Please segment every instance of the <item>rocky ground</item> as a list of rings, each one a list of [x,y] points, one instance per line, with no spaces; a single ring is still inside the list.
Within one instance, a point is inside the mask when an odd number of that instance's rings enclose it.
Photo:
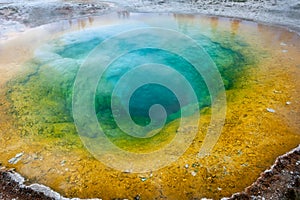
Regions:
[[[255,199],[259,200],[260,199],[296,200],[300,200],[300,146],[297,148],[290,152],[282,156],[278,157],[271,169],[267,170],[259,177],[257,181],[247,188],[246,187],[245,191],[234,195],[228,199],[232,200]]]
[[[46,196],[42,193],[31,190],[33,189],[25,188],[21,187],[18,182],[17,182],[11,178],[11,174],[15,173],[14,172],[10,170],[4,168],[0,170],[0,199],[3,200],[19,199],[26,200],[33,200],[31,199],[40,200],[50,200],[54,199]]]
[[[220,0],[191,0],[187,1],[179,0],[125,0],[127,1],[113,0],[106,2],[91,0],[82,1],[76,0],[75,1],[51,0],[46,2],[41,0],[0,0],[0,39],[4,39],[8,38],[11,32],[21,32],[29,28],[61,20],[71,19],[84,16],[101,15],[105,13],[118,11],[141,12],[165,12],[196,13],[241,18],[276,25],[284,26],[300,33],[300,2],[297,0],[277,0],[276,5],[274,0],[252,0],[237,2],[238,1]],[[270,170],[265,171],[256,182],[246,189],[241,193],[233,195],[230,199],[300,199],[300,146],[289,153],[278,158]],[[0,171],[0,199],[8,200],[13,199],[66,199],[44,186],[40,186],[36,184],[29,186],[24,186],[24,180],[17,173],[3,167]]]

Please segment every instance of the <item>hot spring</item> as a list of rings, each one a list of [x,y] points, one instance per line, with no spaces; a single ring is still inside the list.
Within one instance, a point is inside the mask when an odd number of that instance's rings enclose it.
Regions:
[[[142,14],[130,13],[130,17],[123,19],[114,14],[98,17],[59,22],[28,30],[12,39],[1,42],[1,82],[0,131],[1,155],[0,162],[7,166],[15,168],[31,182],[37,182],[48,186],[68,197],[113,199],[118,198],[132,198],[139,194],[142,199],[165,198],[169,199],[220,198],[242,190],[251,183],[274,162],[275,158],[299,144],[300,140],[299,108],[300,39],[297,34],[284,29],[233,19],[175,14]],[[23,154],[18,160],[10,160],[19,153]]]

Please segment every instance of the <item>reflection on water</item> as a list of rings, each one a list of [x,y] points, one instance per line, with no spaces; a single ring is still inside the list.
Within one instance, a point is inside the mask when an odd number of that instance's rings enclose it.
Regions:
[[[130,16],[130,12],[126,10],[122,10],[117,12],[119,18],[129,18]]]
[[[296,146],[300,141],[300,124],[299,89],[300,37],[286,30],[234,19],[226,19],[219,17],[205,17],[176,14],[172,15],[138,14],[120,12],[113,15],[96,18],[92,17],[66,21],[32,30],[11,41],[2,41],[0,59],[1,65],[0,110],[1,114],[0,127],[1,162],[5,165],[14,167],[31,181],[45,184],[67,196],[86,198],[96,197],[105,199],[120,198],[132,198],[138,194],[144,199],[164,198],[168,199],[217,198],[230,195],[251,184],[274,160],[277,156]],[[197,157],[210,121],[210,107],[204,107],[201,111],[200,128],[196,137],[184,155],[170,165],[157,171],[140,174],[130,173],[130,169],[124,173],[109,168],[92,157],[82,144],[76,132],[72,117],[72,87],[78,68],[90,51],[106,38],[119,31],[139,26],[158,25],[157,21],[161,21],[160,27],[171,27],[190,36],[202,45],[215,62],[221,74],[227,90],[227,111],[226,120],[221,137],[210,155],[201,159]],[[127,69],[121,64],[140,62],[145,52],[132,52],[130,57],[120,57],[115,64],[115,68],[107,71],[107,76],[114,80],[114,71]],[[97,99],[99,108],[108,112],[105,106],[110,104],[106,97]],[[176,133],[177,123],[171,123],[166,126],[164,131],[169,134]],[[18,163],[9,165],[8,160],[20,152],[24,153]],[[167,61],[160,57],[150,59],[165,61],[167,65],[176,59],[177,68],[180,72],[180,59],[175,57]],[[129,145],[127,140],[116,140],[122,145]],[[184,75],[194,74],[187,69],[181,71]],[[36,42],[37,36],[42,34],[46,37]],[[275,113],[268,112],[267,108],[275,109]],[[188,132],[190,127],[184,127],[183,131]],[[109,29],[103,26],[115,24]],[[196,82],[196,77],[190,78]],[[285,102],[292,102],[288,106]]]
[[[93,25],[94,17],[89,16],[88,18],[76,19],[75,25],[76,23],[78,26],[78,30],[85,29],[85,28],[87,25],[88,23],[91,27]],[[68,22],[70,27],[72,27],[74,22],[73,23],[74,19],[69,19]]]
[[[212,32],[216,32],[218,27],[219,21],[219,17],[211,17],[210,20],[211,28]]]
[[[231,23],[231,33],[234,35],[236,35],[240,26],[240,24],[241,20],[237,19],[233,19]]]

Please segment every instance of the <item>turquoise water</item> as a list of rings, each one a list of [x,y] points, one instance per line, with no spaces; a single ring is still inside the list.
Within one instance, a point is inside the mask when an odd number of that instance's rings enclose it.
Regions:
[[[10,85],[9,96],[13,103],[13,110],[18,116],[22,116],[19,122],[23,127],[25,134],[35,133],[57,137],[62,137],[67,134],[76,134],[72,113],[72,99],[74,82],[80,66],[85,60],[91,51],[107,38],[118,33],[122,30],[130,29],[135,26],[126,24],[98,28],[94,28],[67,34],[59,37],[37,50],[35,58],[27,64],[28,73],[24,76],[11,81]],[[111,108],[111,95],[120,78],[133,69],[145,63],[158,63],[171,67],[185,77],[191,85],[198,99],[200,109],[211,105],[209,92],[203,78],[192,65],[180,56],[162,49],[144,48],[129,52],[128,54],[122,55],[112,62],[99,81],[95,98],[95,111],[104,131],[113,140],[122,139],[135,141],[136,139],[122,132],[116,123]],[[244,65],[249,64],[249,55],[245,56],[240,52],[232,49],[227,46],[237,46],[245,49],[248,45],[241,40],[228,40],[225,45],[219,42],[215,42],[208,36],[196,31],[198,27],[188,26],[183,32],[193,38],[209,55],[216,65],[222,77],[225,88],[229,89],[233,86],[235,78],[241,74]],[[149,111],[152,105],[158,104],[163,106],[167,116],[166,123],[170,123],[181,116],[181,107],[189,107],[189,102],[187,101],[180,105],[176,96],[169,88],[156,84],[147,84],[137,89],[130,98],[129,105],[130,116],[137,125],[146,126],[151,122]],[[153,67],[153,72],[162,73],[159,67]],[[121,96],[118,104],[123,105]],[[87,133],[87,136],[94,137],[91,133]],[[221,33],[225,35],[230,33]]]

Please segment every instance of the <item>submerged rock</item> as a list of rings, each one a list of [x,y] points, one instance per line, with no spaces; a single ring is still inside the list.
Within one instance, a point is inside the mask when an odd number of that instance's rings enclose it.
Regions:
[[[141,180],[143,182],[145,182],[147,179],[148,178],[142,177]]]
[[[18,153],[18,155],[17,153],[15,157],[18,158],[22,157],[24,153]]]
[[[197,174],[197,172],[193,171],[191,173],[192,176],[196,176]]]
[[[268,112],[275,113],[275,110],[271,108],[269,108],[266,109]]]
[[[286,46],[287,44],[283,42],[281,42],[280,45],[282,46]]]
[[[11,158],[8,162],[11,164],[16,164],[19,160],[20,162],[22,155],[23,157],[23,153],[19,153],[14,156],[16,157]]]
[[[141,199],[140,195],[136,195],[134,198],[134,200],[141,200]]]

